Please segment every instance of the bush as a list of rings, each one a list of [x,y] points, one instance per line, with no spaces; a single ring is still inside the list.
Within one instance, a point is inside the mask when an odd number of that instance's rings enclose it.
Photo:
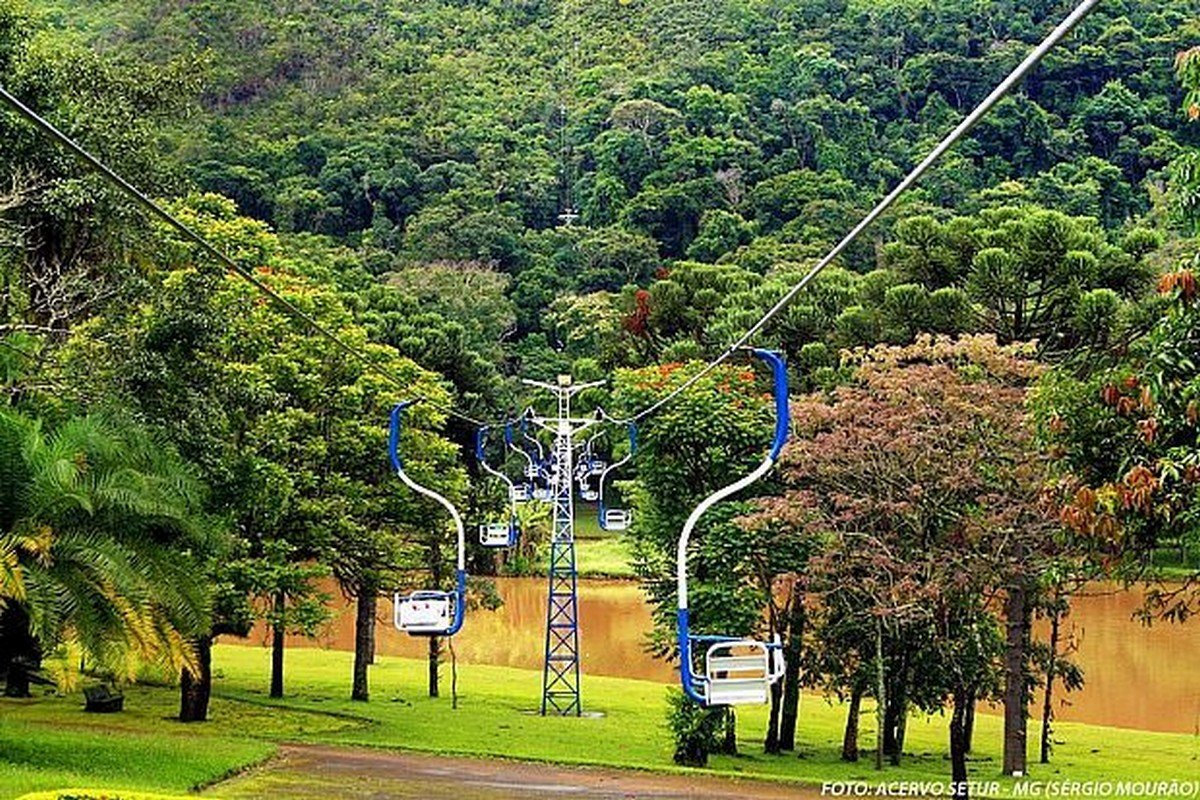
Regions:
[[[668,692],[668,706],[667,719],[675,744],[673,759],[678,765],[696,767],[707,766],[709,753],[718,751],[721,745],[720,736],[724,715],[721,709],[706,709],[687,697],[679,690],[672,687]]]

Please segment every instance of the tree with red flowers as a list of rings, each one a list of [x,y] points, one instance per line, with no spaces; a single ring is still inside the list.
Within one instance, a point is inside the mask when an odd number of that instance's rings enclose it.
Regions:
[[[1123,362],[1083,380],[1062,369],[1051,373],[1041,383],[1035,404],[1042,433],[1056,459],[1058,478],[1052,489],[1062,520],[1093,556],[1093,560],[1110,574],[1128,581],[1153,578],[1153,558],[1168,551],[1178,553],[1183,566],[1193,563],[1200,548],[1200,313],[1197,308],[1197,283],[1193,271],[1184,269],[1164,275],[1157,286],[1167,305],[1155,325]],[[1193,566],[1180,583],[1151,586],[1146,615],[1180,620],[1200,611],[1200,568]]]

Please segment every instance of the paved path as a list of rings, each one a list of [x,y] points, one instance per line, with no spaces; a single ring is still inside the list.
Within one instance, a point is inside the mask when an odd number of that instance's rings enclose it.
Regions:
[[[218,798],[271,798],[275,800],[311,800],[331,798],[354,800],[383,800],[387,798],[424,798],[431,800],[543,800],[550,798],[681,800],[694,797],[709,800],[811,800],[821,797],[816,789],[760,781],[702,776],[664,775],[628,770],[560,766],[523,762],[451,757],[370,749],[285,744],[277,757],[260,767],[215,786],[206,793]]]

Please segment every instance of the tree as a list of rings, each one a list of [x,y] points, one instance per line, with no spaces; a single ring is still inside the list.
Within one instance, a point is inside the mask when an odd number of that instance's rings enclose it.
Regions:
[[[1057,460],[1054,493],[1061,519],[1101,571],[1128,581],[1146,578],[1152,554],[1171,545],[1186,550],[1197,548],[1195,512],[1200,473],[1197,469],[1196,426],[1200,419],[1199,378],[1195,356],[1200,344],[1197,339],[1196,280],[1190,268],[1164,274],[1158,287],[1167,304],[1147,335],[1134,343],[1125,357],[1080,379],[1065,366],[1046,376],[1037,390],[1037,409],[1041,433]],[[1159,586],[1149,591],[1146,615],[1181,620],[1200,610],[1200,572],[1175,585]]]
[[[792,404],[796,434],[781,460],[786,489],[782,495],[759,501],[758,517],[773,520],[786,531],[826,542],[811,564],[810,592],[821,600],[822,639],[853,655],[835,667],[829,684],[850,693],[870,691],[864,667],[874,661],[887,691],[876,700],[884,710],[884,745],[896,760],[903,746],[903,722],[909,702],[929,712],[947,704],[952,707],[950,744],[954,781],[965,780],[970,707],[993,692],[1001,674],[1002,641],[988,598],[1007,597],[1005,623],[1018,628],[1025,623],[1027,603],[1017,598],[1059,555],[1039,503],[1044,468],[1023,410],[1024,388],[1039,372],[1026,347],[999,347],[988,337],[965,337],[957,341],[921,337],[911,346],[859,350],[852,356],[853,380],[829,393],[810,395]],[[1024,667],[1028,659],[1027,640],[1019,636],[1008,643],[1005,659]],[[1004,672],[1009,691],[1025,699],[1027,669]]]
[[[315,579],[334,573],[349,591],[370,601],[401,562],[402,521],[413,519],[415,498],[394,492],[386,462],[386,417],[391,404],[412,395],[448,402],[440,380],[387,346],[370,343],[366,331],[354,322],[335,288],[304,277],[305,261],[292,261],[262,224],[238,217],[227,200],[206,195],[173,205],[174,211],[215,241],[220,241],[272,288],[365,355],[372,367],[355,360],[239,279],[196,264],[192,246],[166,237],[154,292],[137,314],[98,319],[78,331],[64,354],[64,373],[80,398],[118,401],[164,434],[198,464],[212,489],[209,508],[235,532],[236,548],[211,577],[217,582],[228,582],[260,600],[257,608],[273,628],[272,691],[283,692],[283,640],[287,632],[311,633],[327,614]],[[440,453],[447,478],[455,474],[444,461],[448,443],[437,437],[424,437],[410,456],[415,465]]]
[[[13,409],[0,409],[0,632],[8,696],[28,697],[30,677],[45,655],[66,656],[68,672],[82,655],[120,679],[133,679],[140,663],[153,662],[178,668],[195,664],[197,655],[188,642],[209,624],[211,595],[199,571],[196,554],[213,550],[218,541],[201,512],[203,488],[192,471],[169,446],[145,430],[113,418],[97,416],[68,418],[52,428]]]
[[[0,286],[0,334],[22,329],[60,341],[73,324],[102,310],[106,304],[129,296],[140,270],[129,249],[142,231],[130,206],[98,176],[89,173],[74,157],[46,142],[41,133],[11,114],[0,115],[0,184],[17,199],[3,213],[17,241],[0,256],[4,277]],[[173,184],[172,170],[155,149],[164,123],[188,109],[205,70],[195,57],[181,57],[156,66],[97,54],[64,34],[46,30],[12,3],[0,10],[0,81],[29,107],[75,137],[90,151],[124,173],[138,176],[143,189],[160,192]]]

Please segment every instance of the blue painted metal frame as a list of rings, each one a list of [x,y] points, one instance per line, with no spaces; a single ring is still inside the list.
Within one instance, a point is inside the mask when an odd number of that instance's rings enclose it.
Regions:
[[[497,470],[488,465],[486,458],[486,439],[488,426],[481,426],[476,430],[475,445],[475,455],[482,469],[491,474],[496,475],[505,481],[509,494],[508,500],[510,505],[508,528],[508,540],[502,544],[482,544],[486,547],[514,547],[519,540],[520,534],[519,522],[515,512],[515,500],[513,496],[514,486],[513,482]]]
[[[466,601],[466,571],[462,564],[463,560],[462,545],[459,541],[458,565],[455,572],[455,590],[448,592],[433,590],[422,590],[412,593],[409,597],[419,596],[424,599],[437,599],[444,598],[452,600],[454,610],[451,624],[447,628],[435,631],[407,632],[413,636],[452,636],[460,630],[464,622]],[[418,484],[405,472],[399,452],[399,448],[403,411],[420,400],[410,400],[397,403],[391,410],[388,442],[390,459],[394,469],[404,482],[416,491],[427,495],[451,508],[447,499]]]
[[[693,664],[693,644],[740,641],[740,637],[735,637],[691,634],[689,612],[681,593],[681,601],[677,613],[677,642],[679,650],[681,686],[687,697],[704,706],[708,706],[707,695],[707,677],[694,673]],[[753,354],[768,364],[772,370],[774,403],[776,420],[771,447],[764,461],[751,475],[765,474],[778,458],[788,438],[790,422],[789,413],[788,379],[786,366],[781,356],[774,351],[763,349],[753,349]],[[701,513],[713,502],[752,483],[756,477],[748,482],[744,478],[713,493],[697,506],[697,511]],[[685,556],[681,555],[679,570],[686,570]],[[680,575],[682,588],[686,588],[686,572]],[[764,643],[769,650],[777,649],[778,645],[771,643]],[[690,532],[685,524],[684,536]]]

